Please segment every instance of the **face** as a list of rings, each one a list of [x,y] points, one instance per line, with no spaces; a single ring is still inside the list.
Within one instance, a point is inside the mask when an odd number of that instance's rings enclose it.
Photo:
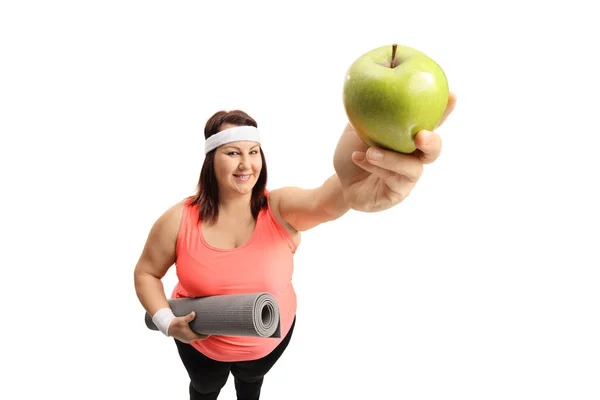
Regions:
[[[251,192],[260,174],[262,167],[262,161],[260,153],[260,147],[258,143],[247,141],[238,141],[225,144],[216,149],[214,163],[215,173],[219,184],[220,190],[242,194],[247,194]],[[221,128],[224,129],[234,126],[226,124]]]

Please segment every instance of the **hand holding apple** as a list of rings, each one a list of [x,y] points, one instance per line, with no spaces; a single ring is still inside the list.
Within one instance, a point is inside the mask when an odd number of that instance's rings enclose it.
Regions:
[[[448,105],[449,88],[445,73],[435,61],[423,53],[410,47],[394,45],[379,47],[364,53],[352,63],[347,72],[343,88],[343,104],[349,120],[359,137],[368,145],[404,153],[411,153],[416,150],[415,135],[422,130],[433,130],[439,123]]]
[[[433,131],[421,130],[415,136],[414,141],[416,149],[412,154],[406,154],[391,150],[375,147],[370,147],[361,139],[352,125],[348,123],[336,147],[334,157],[334,167],[342,188],[344,199],[350,208],[358,211],[369,212],[376,212],[388,209],[402,202],[410,193],[422,175],[424,165],[435,161],[441,153],[442,143],[441,137]],[[450,91],[448,98],[448,104],[438,126],[442,124],[454,109],[456,102],[456,95]]]
[[[394,45],[376,49],[366,53],[354,62],[348,71],[344,87],[344,103],[349,121],[336,147],[334,157],[334,167],[341,184],[344,197],[351,209],[367,212],[378,212],[392,207],[403,201],[410,193],[420,178],[425,164],[435,161],[440,154],[442,145],[441,137],[433,130],[442,124],[455,108],[456,95],[449,91],[446,78],[440,67],[431,59],[414,49]]]

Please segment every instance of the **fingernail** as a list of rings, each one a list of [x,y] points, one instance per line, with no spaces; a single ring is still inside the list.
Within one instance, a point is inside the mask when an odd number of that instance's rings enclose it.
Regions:
[[[359,162],[364,160],[365,158],[365,154],[362,152],[355,151],[352,155],[352,156],[355,161],[359,161]]]
[[[368,156],[370,160],[377,161],[379,161],[383,159],[383,153],[380,151],[374,148],[370,148],[368,152]]]

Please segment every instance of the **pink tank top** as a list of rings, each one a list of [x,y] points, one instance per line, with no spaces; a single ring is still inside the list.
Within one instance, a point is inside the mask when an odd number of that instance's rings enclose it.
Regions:
[[[293,267],[293,256],[297,248],[291,237],[273,216],[270,206],[258,215],[254,233],[247,243],[237,249],[221,249],[213,247],[205,241],[198,218],[198,206],[191,206],[186,203],[183,212],[177,242],[176,272],[179,280],[172,292],[172,298],[193,297],[254,292],[267,292],[273,295],[279,304],[281,319],[281,338],[244,337],[216,335],[204,340],[193,342],[192,346],[208,357],[220,361],[241,361],[257,359],[267,355],[277,346],[290,330],[296,311],[296,294],[292,283]]]

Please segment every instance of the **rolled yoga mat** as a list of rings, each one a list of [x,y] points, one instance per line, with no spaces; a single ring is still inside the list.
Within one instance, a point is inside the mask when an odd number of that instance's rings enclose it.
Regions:
[[[195,318],[190,323],[190,329],[199,334],[212,335],[244,336],[281,338],[280,314],[278,305],[274,297],[267,292],[253,293],[221,295],[193,298],[184,298],[168,299],[169,305],[175,315],[179,317],[186,315],[193,311],[195,312]],[[145,321],[147,327],[152,330],[158,330],[150,315],[146,312]]]

